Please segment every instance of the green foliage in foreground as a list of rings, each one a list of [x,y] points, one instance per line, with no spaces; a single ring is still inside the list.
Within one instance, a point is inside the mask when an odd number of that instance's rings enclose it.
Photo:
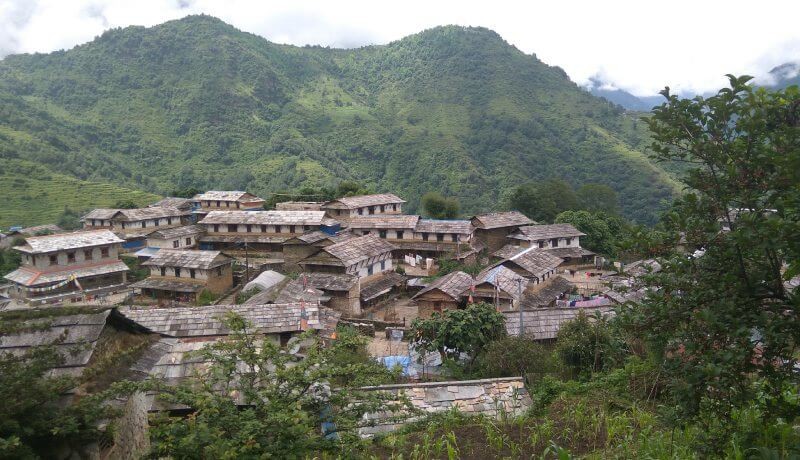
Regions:
[[[128,196],[107,197],[115,190],[139,190],[161,194],[188,189],[246,189],[270,199],[275,192],[294,193],[304,187],[333,188],[339,180],[358,180],[378,192],[390,191],[407,199],[409,211],[417,211],[423,194],[433,190],[458,199],[465,214],[494,210],[518,184],[555,177],[564,178],[575,187],[598,180],[626,198],[621,207],[625,216],[650,224],[678,189],[671,177],[641,153],[649,141],[639,114],[629,114],[577,87],[560,68],[549,66],[509,45],[497,34],[487,29],[450,26],[433,28],[386,45],[344,50],[277,45],[207,16],[192,16],[149,28],[136,27],[108,30],[91,43],[48,54],[7,56],[0,63],[0,171],[23,159],[46,170],[41,176],[16,173],[2,180],[26,179],[27,183],[0,193],[14,198],[0,214],[0,223],[47,223],[66,205],[77,210],[111,204]],[[71,193],[80,182],[107,186],[105,193]],[[41,210],[37,216],[26,214],[32,201],[15,197],[28,194]],[[57,184],[68,177],[76,182],[67,191]]]
[[[447,198],[436,192],[429,192],[422,196],[421,203],[426,215],[435,219],[453,219],[459,216],[459,212],[460,206],[457,200],[453,198]]]

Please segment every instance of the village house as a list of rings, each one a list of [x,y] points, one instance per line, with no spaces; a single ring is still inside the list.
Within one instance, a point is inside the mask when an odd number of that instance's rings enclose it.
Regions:
[[[204,234],[203,228],[198,225],[188,225],[188,226],[169,228],[155,231],[147,235],[145,248],[135,254],[140,257],[149,257],[156,253],[159,249],[193,249],[198,245],[199,237]]]
[[[501,260],[494,265],[502,265],[512,270],[516,273],[530,280],[534,286],[544,282],[552,277],[556,274],[556,270],[564,261],[564,260],[551,254],[549,251],[542,251],[535,247],[524,248],[508,245],[493,253],[494,256]]]
[[[101,229],[26,238],[25,244],[14,248],[21,253],[21,266],[4,277],[14,284],[9,290],[10,296],[34,304],[52,303],[68,299],[79,299],[123,289],[126,285],[126,275],[129,269],[118,257],[123,241],[110,231]]]
[[[563,300],[568,294],[573,293],[577,287],[562,276],[555,276],[551,281],[542,286],[538,289],[533,290],[529,289],[524,293],[521,303],[523,309],[544,308],[550,308],[555,306],[557,300]]]
[[[23,228],[18,226],[12,227],[5,233],[0,233],[0,249],[10,248],[18,238],[24,238],[30,236],[37,236],[60,233],[64,233],[64,230],[55,224],[48,224],[44,225],[41,225]]]
[[[246,243],[248,251],[274,258],[282,258],[283,242],[308,232],[321,231],[335,233],[338,229],[338,223],[325,217],[324,211],[265,211],[211,211],[198,223],[205,229],[205,235],[200,237],[200,249],[212,249],[235,253],[244,252]]]
[[[321,248],[356,237],[351,231],[343,231],[333,234],[321,231],[312,231],[299,236],[288,239],[283,244],[283,256],[284,260],[283,269],[287,273],[303,271],[298,263],[302,260],[318,252]]]
[[[378,194],[344,197],[324,203],[321,208],[325,211],[330,218],[335,219],[346,224],[352,217],[382,214],[402,214],[402,205],[405,201],[393,194],[388,193],[386,194]]]
[[[575,266],[594,263],[595,253],[580,247],[580,237],[585,235],[570,224],[552,224],[550,225],[531,225],[521,227],[508,236],[509,242],[514,245],[524,248],[536,248],[546,250],[555,256],[564,259],[563,265]]]
[[[264,209],[265,200],[247,192],[243,191],[208,191],[201,194],[195,195],[192,200],[196,203],[199,213],[204,214],[213,211],[256,211]]]
[[[471,218],[471,223],[475,228],[474,235],[475,241],[474,246],[484,248],[490,253],[499,249],[507,243],[507,237],[521,226],[530,225],[536,223],[522,213],[515,211],[510,211],[506,212],[496,212],[478,215]]]
[[[397,248],[393,245],[375,235],[371,234],[350,239],[322,248],[315,254],[299,262],[304,271],[313,272],[347,274],[356,276],[362,279],[362,283],[367,278],[392,270],[392,251]]]
[[[321,291],[328,299],[325,303],[326,306],[346,316],[351,317],[359,316],[361,314],[360,293],[361,284],[360,279],[356,276],[344,274],[320,273],[303,273],[300,278],[307,286]]]
[[[285,202],[279,202],[275,204],[275,210],[288,211],[318,211],[322,210],[322,206],[325,202],[312,202],[290,201]]]
[[[182,210],[175,207],[147,207],[149,208],[126,209],[109,209],[103,208],[95,209],[81,218],[85,229],[95,229],[99,228],[110,229],[126,242],[121,246],[126,250],[132,250],[144,247],[146,236],[156,230],[176,227],[188,224],[191,219],[191,212],[187,210]]]
[[[223,294],[233,286],[232,259],[217,251],[184,250],[180,249],[161,249],[141,265],[150,269],[150,277],[132,284],[132,288],[140,290],[142,295],[158,300],[168,300],[189,303],[194,303],[198,301],[198,297],[204,290],[216,295]]]
[[[147,206],[148,207],[173,207],[183,211],[191,211],[195,210],[196,206],[196,202],[190,198],[172,197],[166,197],[154,203]]]
[[[520,300],[528,287],[529,281],[503,265],[493,266],[485,269],[475,277],[475,285],[474,292],[470,292],[474,302],[483,302],[495,305],[498,310],[514,310]]]
[[[418,307],[418,316],[424,318],[429,318],[434,312],[441,313],[445,310],[451,310],[464,307],[467,299],[466,294],[475,283],[473,277],[461,271],[455,271],[434,280],[411,298]]]

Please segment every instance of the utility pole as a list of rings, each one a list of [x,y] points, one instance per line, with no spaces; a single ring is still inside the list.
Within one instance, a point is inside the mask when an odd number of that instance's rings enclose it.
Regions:
[[[523,313],[521,299],[522,301],[522,277],[517,279],[518,294],[518,298],[517,303],[518,301],[519,317],[519,336],[522,337],[523,335]]]
[[[243,284],[245,284],[249,282],[249,259],[248,246],[248,242],[246,241],[244,242],[245,256],[245,280]]]

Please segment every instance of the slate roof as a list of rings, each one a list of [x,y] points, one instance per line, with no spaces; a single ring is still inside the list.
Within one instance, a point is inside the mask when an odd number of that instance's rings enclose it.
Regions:
[[[340,274],[318,273],[304,273],[299,276],[306,278],[309,286],[325,291],[348,291],[354,287],[358,282],[358,278],[352,275]]]
[[[535,222],[523,214],[517,211],[509,211],[505,212],[496,212],[483,214],[472,217],[471,222],[476,228],[488,230],[491,229],[507,227],[520,226],[534,224]]]
[[[116,218],[122,216],[119,220],[130,221],[137,221],[170,217],[178,217],[190,215],[190,211],[185,209],[183,210],[176,207],[166,206],[152,206],[152,207],[129,209],[110,209],[102,208],[93,210],[81,218],[84,221],[94,219],[102,219],[106,220]]]
[[[510,244],[507,244],[501,248],[493,253],[492,255],[498,258],[503,259],[508,259],[526,250],[527,248],[522,247]]]
[[[511,296],[515,300],[519,300],[518,292],[519,288],[517,280],[522,280],[521,287],[522,292],[524,293],[528,284],[528,280],[502,265],[499,265],[494,267],[490,267],[484,270],[476,276],[476,284],[488,283],[497,287]]]
[[[129,307],[120,308],[120,313],[134,321],[161,335],[180,338],[189,337],[202,337],[227,335],[231,332],[223,323],[222,319],[229,312],[234,312],[253,324],[259,333],[300,332],[301,311],[303,307],[298,303],[283,304],[253,305],[219,305],[195,307],[165,308],[150,308],[136,309]],[[312,304],[304,305],[309,329],[322,329],[326,326],[320,320],[320,310],[325,308]]]
[[[498,263],[504,265],[510,262],[514,263],[535,277],[539,277],[557,268],[564,260],[553,255],[548,251],[541,250],[537,248],[528,248]]]
[[[168,291],[193,293],[200,292],[206,287],[205,284],[194,279],[179,280],[175,279],[147,278],[130,285],[131,288],[161,290]]]
[[[377,215],[351,217],[347,224],[348,228],[353,229],[404,229],[413,230],[417,224],[420,216],[414,215],[388,214],[375,214]]]
[[[269,225],[322,225],[325,218],[325,211],[274,211],[211,211],[198,223],[203,224],[238,224]]]
[[[576,247],[566,247],[562,248],[546,248],[542,250],[557,257],[564,258],[570,257],[571,258],[577,258],[585,256],[595,255],[595,253],[591,251],[584,248]]]
[[[644,260],[640,260],[627,264],[623,267],[625,274],[634,277],[640,277],[650,273],[656,273],[662,270],[662,266],[656,259],[646,259]]]
[[[23,252],[35,254],[52,252],[64,250],[85,248],[103,245],[119,243],[123,243],[123,240],[119,238],[112,232],[106,229],[97,229],[50,235],[26,237],[26,244],[15,248]]]
[[[615,314],[611,306],[602,306],[600,307],[588,307],[542,308],[530,310],[523,310],[523,335],[532,335],[535,340],[555,339],[558,331],[563,323],[575,319],[581,310],[590,317],[594,316],[595,312],[599,312],[604,316]],[[506,320],[506,327],[508,334],[514,336],[519,334],[519,311],[513,311],[509,312],[503,312]]]
[[[321,210],[321,206],[325,203],[321,202],[316,202],[294,201],[289,201],[285,202],[280,202],[275,204],[275,210]]]
[[[257,233],[238,233],[234,235],[213,235],[203,234],[198,237],[199,241],[204,242],[222,242],[241,243],[246,241],[249,243],[282,243],[288,240],[290,236],[288,233],[286,236],[270,236]]]
[[[93,219],[108,220],[114,217],[122,209],[112,208],[97,208],[92,210],[81,218],[82,221]]]
[[[41,225],[28,227],[13,231],[14,232],[8,232],[8,235],[18,234],[23,235],[27,235],[34,236],[38,233],[42,232],[61,233],[65,231],[57,225],[53,224],[47,224]]]
[[[394,245],[373,234],[363,236],[354,238],[325,247],[321,250],[327,253],[340,262],[342,266],[348,267],[367,259],[381,255],[396,249]],[[311,261],[315,258],[312,256],[304,260]]]
[[[201,234],[205,231],[201,226],[195,225],[189,225],[187,226],[183,226],[158,230],[148,234],[148,238],[161,239],[172,239]]]
[[[320,231],[312,231],[286,241],[286,244],[315,244],[327,240],[328,240],[334,243],[357,237],[351,232],[347,231],[343,231],[333,235]]]
[[[328,207],[334,203],[340,203],[349,209],[353,209],[368,206],[373,206],[389,204],[398,204],[405,203],[406,201],[391,193],[384,194],[373,194],[339,198],[328,202],[323,205],[323,208]]]
[[[308,283],[304,284],[300,278],[289,282],[280,291],[275,299],[274,303],[293,303],[302,301],[307,303],[319,303],[330,298],[322,291],[315,288]]]
[[[451,220],[429,219],[419,219],[415,231],[421,233],[442,233],[468,235],[472,233],[474,229],[470,220]]]
[[[248,202],[255,201],[264,201],[263,199],[244,191],[207,191],[204,193],[195,195],[193,198],[194,201],[239,201],[248,195],[253,198],[247,199]]]
[[[360,297],[362,301],[369,301],[389,292],[394,288],[402,285],[405,281],[405,277],[395,272],[386,272],[378,277],[364,282],[361,287]]]
[[[459,271],[454,271],[435,280],[430,283],[411,299],[415,299],[435,289],[437,289],[456,300],[475,283],[474,279],[469,274]]]
[[[179,267],[193,269],[209,269],[230,263],[232,259],[218,251],[172,249],[162,248],[156,253],[140,265],[162,267],[162,266]]]
[[[561,224],[539,225],[531,225],[523,226],[516,230],[509,238],[530,241],[544,240],[554,238],[563,238],[585,236],[585,233],[578,231],[573,225],[566,223]]]
[[[57,270],[51,271],[40,271],[27,266],[23,266],[5,275],[5,278],[16,283],[27,286],[36,286],[59,282],[69,279],[73,275],[79,278],[115,273],[125,272],[129,270],[126,264],[119,260],[100,261],[92,265],[86,265],[78,267],[62,266]]]
[[[572,291],[575,286],[567,280],[560,276],[556,276],[546,285],[534,293],[525,293],[521,302],[523,309],[541,308],[548,307],[559,295]]]

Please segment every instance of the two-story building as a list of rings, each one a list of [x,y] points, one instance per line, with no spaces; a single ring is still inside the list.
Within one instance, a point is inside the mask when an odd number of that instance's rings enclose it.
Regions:
[[[388,193],[386,194],[378,194],[344,197],[324,203],[321,207],[327,214],[331,218],[343,223],[347,223],[352,217],[382,214],[402,214],[402,205],[405,201],[393,194]]]
[[[85,229],[93,229],[102,228],[111,230],[125,241],[122,248],[129,251],[144,247],[146,236],[154,231],[169,228],[177,227],[189,224],[191,217],[191,211],[174,207],[154,207],[127,209],[115,209],[99,208],[88,213],[81,219]]]
[[[499,249],[507,243],[507,237],[523,226],[534,224],[536,223],[522,213],[515,211],[509,211],[507,212],[496,212],[477,215],[471,218],[471,222],[475,229],[474,234],[475,246],[484,248],[490,253]]]
[[[243,191],[208,191],[201,194],[195,195],[193,198],[199,213],[207,213],[211,211],[256,211],[264,209],[265,200],[247,192]]]
[[[366,278],[392,270],[392,251],[397,248],[390,243],[378,237],[378,235],[371,234],[350,239],[322,248],[315,254],[299,262],[299,264],[305,271],[312,272],[347,274],[359,277],[362,281]]]
[[[283,270],[288,273],[293,272],[299,272],[303,270],[298,263],[302,260],[318,252],[321,248],[356,237],[355,234],[349,231],[343,231],[333,234],[321,231],[312,231],[299,236],[290,238],[283,243]]]
[[[141,258],[147,258],[151,256],[161,249],[195,249],[198,245],[200,236],[204,234],[204,229],[199,225],[189,225],[185,226],[169,228],[155,231],[147,235],[146,240],[146,247],[136,252],[135,255]]]
[[[200,294],[204,291],[208,291],[216,296],[222,294],[231,288],[233,284],[232,259],[218,251],[210,251],[175,249],[161,249],[141,265],[150,268],[150,277],[131,285],[134,289],[139,289],[143,295],[160,301],[167,300],[189,303],[196,303]]]
[[[269,257],[281,257],[283,243],[292,238],[300,236],[307,232],[322,231],[335,234],[338,229],[338,223],[325,217],[325,213],[320,211],[210,211],[198,224],[205,229],[205,234],[200,237],[200,249],[212,249],[235,253],[243,252],[245,248],[255,254],[262,254]]]
[[[25,244],[14,248],[21,253],[21,266],[4,277],[14,284],[9,290],[10,296],[34,304],[56,303],[65,300],[80,300],[88,296],[103,294],[125,288],[128,268],[118,257],[123,241],[109,230],[101,229],[26,238]]]
[[[580,247],[580,237],[585,235],[570,224],[535,225],[522,226],[508,236],[508,241],[513,245],[525,248],[535,248],[548,251],[554,256],[564,259],[563,265],[577,265],[594,263],[595,253]]]

